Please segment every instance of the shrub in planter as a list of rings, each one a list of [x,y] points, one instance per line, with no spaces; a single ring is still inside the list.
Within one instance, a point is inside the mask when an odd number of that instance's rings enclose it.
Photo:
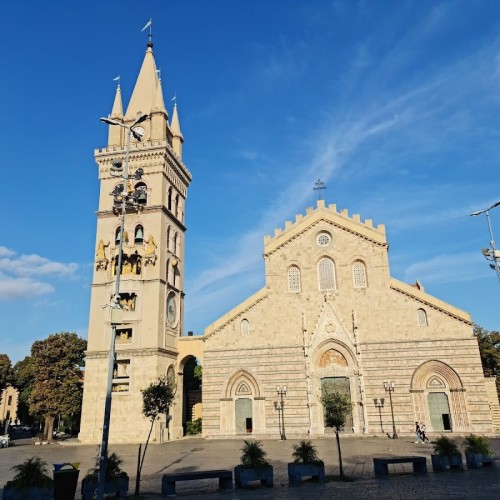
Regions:
[[[292,455],[294,458],[294,463],[288,463],[288,475],[290,484],[299,484],[304,476],[308,476],[317,481],[323,482],[325,477],[324,466],[323,461],[318,457],[316,447],[309,441],[302,441],[297,445],[293,446],[294,451]]]
[[[431,455],[432,465],[434,471],[445,471],[448,467],[451,469],[463,469],[462,458],[458,445],[451,439],[445,436],[443,436],[432,442],[435,454]]]
[[[108,455],[106,471],[105,494],[114,494],[117,498],[124,499],[127,497],[129,482],[129,477],[121,468],[122,460],[114,453]],[[91,469],[82,481],[82,486],[81,490],[82,496],[82,500],[92,500],[98,487],[98,479],[99,463],[97,463],[95,468]]]
[[[245,440],[243,448],[241,448],[242,453],[240,457],[240,465],[236,466],[234,470],[236,487],[248,487],[250,482],[259,481],[269,487],[273,487],[273,467],[266,458],[267,453],[263,450],[261,442],[252,440]]]
[[[20,464],[16,465],[11,468],[17,473],[12,480],[7,482],[3,491],[3,500],[51,500],[53,497],[53,480],[47,473],[47,463],[43,461],[40,457],[35,456]]]
[[[493,453],[487,439],[483,436],[479,436],[474,434],[471,434],[466,437],[463,443],[465,447],[465,451],[467,466],[469,468],[478,468],[485,464],[492,464],[492,457]]]

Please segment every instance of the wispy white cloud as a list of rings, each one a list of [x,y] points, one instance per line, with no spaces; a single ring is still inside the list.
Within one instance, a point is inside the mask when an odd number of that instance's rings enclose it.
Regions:
[[[74,278],[78,265],[74,263],[62,263],[53,261],[35,254],[16,256],[16,252],[5,247],[0,247],[0,300],[13,300],[45,295],[54,292],[55,288],[53,284],[35,279],[35,277],[44,277],[46,280],[54,277],[65,278]]]
[[[54,292],[54,287],[49,284],[27,278],[9,278],[0,274],[0,300],[12,300],[29,298],[48,294]]]
[[[439,255],[413,264],[406,268],[404,275],[405,281],[409,282],[413,282],[418,278],[424,285],[427,283],[452,283],[476,280],[481,279],[490,274],[487,267],[478,257],[478,252],[463,252],[465,253]]]

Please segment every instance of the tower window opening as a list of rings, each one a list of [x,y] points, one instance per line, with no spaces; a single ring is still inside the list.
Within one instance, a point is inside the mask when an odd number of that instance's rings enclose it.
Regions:
[[[137,244],[142,244],[144,241],[144,230],[142,225],[138,225],[135,227],[134,238],[134,243]]]
[[[144,182],[140,182],[135,185],[135,189],[137,202],[140,205],[146,205],[147,203],[147,187],[145,183]]]
[[[170,212],[172,209],[172,187],[169,187],[168,192],[167,204],[167,208]]]

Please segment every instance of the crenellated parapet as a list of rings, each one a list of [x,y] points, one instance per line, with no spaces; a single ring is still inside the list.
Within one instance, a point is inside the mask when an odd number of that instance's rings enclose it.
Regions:
[[[381,224],[375,227],[371,218],[362,221],[360,215],[356,214],[349,216],[347,209],[337,210],[336,204],[331,204],[326,206],[324,200],[318,200],[315,208],[308,207],[305,214],[296,214],[294,222],[286,220],[284,229],[280,228],[275,228],[273,236],[264,236],[265,255],[271,253],[312,226],[319,222],[323,221],[346,231],[356,234],[361,237],[383,246],[387,246],[385,225]]]

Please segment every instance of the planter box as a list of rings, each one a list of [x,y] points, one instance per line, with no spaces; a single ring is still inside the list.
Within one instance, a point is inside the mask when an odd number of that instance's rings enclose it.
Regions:
[[[303,477],[309,477],[315,481],[324,482],[325,477],[324,464],[304,464],[288,463],[288,476],[290,485],[297,485],[301,483]]]
[[[129,477],[121,477],[106,481],[105,486],[105,494],[114,494],[116,498],[123,499],[127,498],[129,483]],[[97,490],[98,486],[98,479],[84,478],[82,482],[81,492],[82,496],[82,500],[93,500],[94,494]]]
[[[54,491],[53,486],[47,488],[33,487],[28,488],[21,490],[8,486],[10,487],[4,487],[2,499],[5,500],[52,500]]]
[[[480,454],[476,453],[466,453],[466,461],[468,469],[475,469],[479,468],[483,466],[488,466],[495,465],[495,460],[493,456]]]
[[[463,470],[462,456],[460,455],[445,456],[435,455],[431,455],[431,459],[432,463],[433,471],[445,471],[449,469],[452,470]]]
[[[258,481],[262,484],[268,487],[273,487],[273,467],[269,466],[260,468],[245,468],[241,466],[236,466],[234,470],[235,484],[236,488],[245,488],[250,486],[249,483]]]

